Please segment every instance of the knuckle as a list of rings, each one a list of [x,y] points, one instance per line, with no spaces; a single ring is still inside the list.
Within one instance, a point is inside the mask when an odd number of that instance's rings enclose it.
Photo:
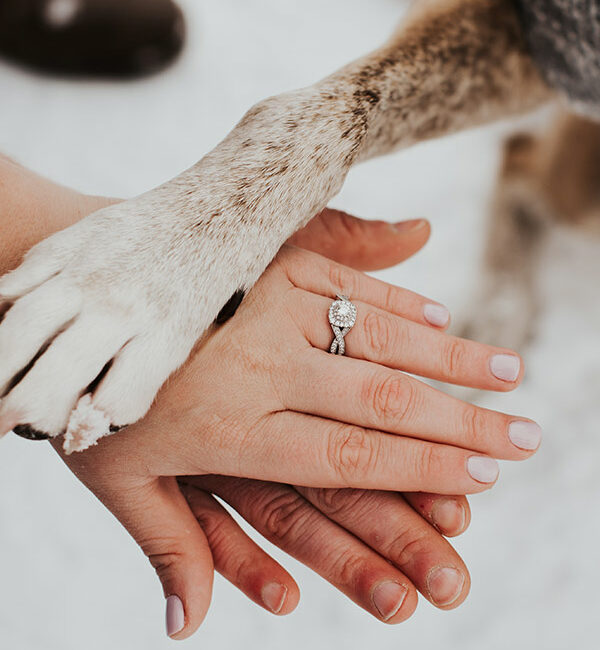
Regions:
[[[372,311],[369,311],[366,315],[363,322],[364,334],[367,347],[366,353],[372,358],[377,358],[381,356],[382,350],[386,350],[391,346],[393,337],[393,328],[391,320],[384,314]]]
[[[252,577],[256,572],[257,567],[254,556],[249,555],[240,557],[238,553],[231,553],[226,560],[233,561],[233,566],[231,570],[232,576],[232,583],[235,585],[243,585],[248,583],[248,579]]]
[[[171,575],[176,567],[181,564],[184,553],[174,544],[167,548],[170,550],[160,551],[145,551],[147,558],[154,569],[161,582],[167,577]],[[164,539],[160,541],[164,546]]]
[[[444,476],[444,466],[441,449],[438,445],[426,443],[417,447],[414,462],[416,474],[415,478],[420,481],[434,477]]]
[[[431,540],[428,540],[428,534],[426,530],[419,530],[415,528],[413,529],[406,529],[399,534],[391,543],[388,552],[388,556],[393,563],[399,567],[404,567],[415,563],[415,558],[421,554],[430,552]]]
[[[341,552],[338,556],[335,568],[335,573],[337,576],[338,582],[344,585],[351,585],[355,586],[361,582],[361,577],[365,570],[365,563],[363,559],[350,549]]]
[[[357,276],[355,272],[348,268],[338,264],[332,263],[329,268],[329,280],[336,292],[351,297],[357,295]]]
[[[296,531],[302,528],[305,521],[307,512],[306,503],[299,494],[290,491],[278,495],[272,498],[265,504],[261,507],[261,516],[264,520],[264,528],[267,536],[270,540],[278,542],[286,542],[293,538]]]
[[[469,446],[478,447],[485,439],[487,419],[481,409],[473,405],[466,405],[463,412],[461,426],[462,430],[459,434],[465,437],[466,442]]]
[[[443,373],[448,376],[455,376],[462,372],[465,366],[467,353],[464,343],[458,339],[450,339],[445,344],[443,351],[442,366]]]
[[[396,287],[392,285],[387,285],[384,298],[384,305],[385,311],[392,313],[400,313],[402,304],[400,290]]]
[[[376,464],[376,452],[372,440],[365,429],[355,426],[342,426],[330,438],[328,452],[330,465],[338,477],[346,484],[351,484],[362,480],[369,475],[371,470]]]
[[[351,512],[356,515],[357,511],[365,500],[365,495],[371,494],[363,490],[347,488],[310,488],[307,492],[309,498],[319,509],[322,513],[334,518],[346,512]]]
[[[337,210],[331,210],[321,213],[325,230],[330,241],[333,243],[339,242],[340,237],[356,242],[355,238],[360,236],[363,230],[359,221],[347,213]]]
[[[372,410],[378,420],[386,422],[392,420],[397,423],[410,418],[410,414],[414,411],[414,405],[416,398],[414,385],[402,373],[388,373],[382,378],[377,376],[366,381],[363,396],[363,401],[366,408]]]

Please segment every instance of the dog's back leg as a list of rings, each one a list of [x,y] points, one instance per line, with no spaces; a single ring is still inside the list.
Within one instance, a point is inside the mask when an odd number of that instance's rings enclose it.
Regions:
[[[600,235],[600,125],[577,116],[563,114],[539,137],[529,134],[515,135],[506,142],[502,167],[493,202],[482,271],[469,318],[461,334],[466,337],[517,349],[523,346],[534,332],[539,300],[536,290],[536,281],[544,240],[553,225],[559,223],[592,230]]]

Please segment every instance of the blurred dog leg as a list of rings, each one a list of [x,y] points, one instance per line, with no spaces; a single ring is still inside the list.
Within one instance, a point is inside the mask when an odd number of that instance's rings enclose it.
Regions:
[[[517,134],[508,139],[504,146],[504,156],[492,206],[482,273],[468,321],[462,328],[461,335],[486,342],[518,349],[527,343],[534,333],[539,301],[536,290],[536,280],[542,246],[546,236],[553,224],[562,223],[600,233],[600,125],[580,117],[561,113],[545,134],[538,136],[531,134]]]

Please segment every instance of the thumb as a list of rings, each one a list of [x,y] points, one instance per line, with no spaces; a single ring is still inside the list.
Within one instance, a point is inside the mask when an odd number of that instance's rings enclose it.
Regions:
[[[206,538],[196,519],[193,515],[174,478],[158,478],[150,484],[127,491],[124,499],[121,494],[116,508],[108,505],[142,549],[154,568],[162,584],[166,601],[166,624],[168,636],[179,641],[192,635],[203,621],[210,605],[214,572],[212,555]]]
[[[307,226],[293,235],[289,240],[290,244],[316,252],[335,261],[359,270],[376,270],[390,267],[412,256],[424,246],[430,235],[430,225],[426,220],[420,219],[393,224],[383,221],[374,221],[357,218],[339,210],[325,209],[310,221]]]

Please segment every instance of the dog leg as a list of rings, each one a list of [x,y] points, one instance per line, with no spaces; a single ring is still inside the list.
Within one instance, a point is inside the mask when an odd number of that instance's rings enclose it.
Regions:
[[[34,247],[21,266],[0,280],[0,304],[12,305],[0,327],[0,435],[18,424],[55,436],[66,430],[71,412],[83,395],[80,409],[73,417],[66,450],[81,449],[115,428],[132,423],[144,415],[165,379],[186,359],[197,340],[233,294],[250,288],[289,236],[320,211],[339,190],[352,163],[422,140],[535,107],[550,95],[528,55],[511,0],[446,0],[420,4],[392,39],[380,49],[308,88],[267,99],[251,109],[224,141],[187,172],[145,195],[100,211]],[[70,309],[48,313],[47,295],[53,290]],[[41,342],[52,342],[17,384],[13,379],[37,357]],[[89,385],[95,386],[91,399],[85,396]]]
[[[541,251],[547,234],[554,224],[566,225],[600,234],[600,125],[580,117],[566,114],[559,116],[543,136],[515,135],[505,145],[504,160],[493,205],[482,274],[470,312],[470,317],[460,334],[466,337],[515,349],[523,347],[533,334],[539,305],[536,283]]]
[[[506,141],[502,168],[492,205],[483,266],[475,296],[469,312],[469,317],[459,334],[464,337],[519,350],[531,337],[538,310],[538,302],[535,287],[536,273],[542,244],[552,222],[551,213],[540,196],[536,173],[540,143],[535,136],[528,134],[518,134]]]

